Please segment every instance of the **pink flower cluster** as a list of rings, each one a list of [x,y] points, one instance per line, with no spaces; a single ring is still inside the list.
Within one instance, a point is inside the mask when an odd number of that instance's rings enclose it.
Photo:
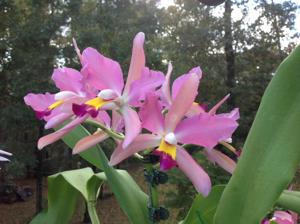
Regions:
[[[169,64],[166,77],[162,72],[151,70],[145,66],[145,56],[143,47],[145,38],[143,33],[138,33],[133,41],[132,55],[126,82],[124,85],[123,75],[119,63],[101,54],[93,48],[87,48],[81,53],[74,40],[75,48],[80,60],[82,67],[80,71],[70,68],[59,68],[54,70],[52,79],[60,91],[55,94],[48,93],[42,94],[28,94],[24,99],[26,104],[32,107],[38,118],[46,121],[45,129],[57,127],[66,121],[70,121],[67,125],[55,132],[41,138],[38,142],[38,148],[41,149],[58,140],[71,131],[78,125],[88,120],[101,124],[106,130],[99,130],[92,135],[80,140],[73,149],[73,153],[79,153],[104,140],[109,137],[107,130],[124,137],[123,141],[116,138],[117,146],[110,159],[110,164],[115,165],[132,155],[146,149],[153,149],[153,153],[160,156],[160,166],[162,170],[168,170],[176,166],[180,168],[192,182],[197,190],[207,196],[211,188],[210,178],[201,167],[184,148],[184,144],[192,144],[204,147],[204,153],[208,159],[222,167],[229,172],[233,172],[236,163],[224,154],[213,148],[221,141],[227,141],[238,126],[239,110],[235,109],[228,113],[217,114],[217,110],[229,96],[227,96],[209,110],[195,102],[202,74],[200,67],[195,67],[185,74],[178,77],[170,87],[170,82],[173,65]]]
[[[272,218],[270,219],[266,219],[261,222],[263,224],[282,224],[297,224],[298,216],[296,213],[290,213],[286,211],[275,211]]]

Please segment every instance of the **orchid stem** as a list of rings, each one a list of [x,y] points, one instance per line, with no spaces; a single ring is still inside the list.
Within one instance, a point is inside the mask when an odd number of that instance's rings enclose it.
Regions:
[[[92,120],[86,120],[85,123],[95,126],[98,128],[100,128],[102,130],[111,137],[119,140],[124,140],[124,135],[121,134],[116,132],[100,123]]]
[[[87,207],[91,222],[93,223],[91,224],[100,224],[100,221],[97,214],[96,207],[96,201],[88,201],[87,203]]]
[[[149,194],[149,202],[148,206],[149,212],[149,216],[151,223],[152,224],[153,224],[157,223],[155,219],[155,217],[153,217],[155,209],[159,208],[159,203],[158,196],[157,185],[152,183],[152,181],[148,181],[150,180],[146,178],[148,186]],[[145,171],[146,173],[146,175],[152,175],[152,174],[154,170],[155,169],[151,166],[153,165],[146,165]]]
[[[231,151],[236,154],[237,152],[237,150],[230,144],[224,141],[223,141],[219,142],[219,143]]]

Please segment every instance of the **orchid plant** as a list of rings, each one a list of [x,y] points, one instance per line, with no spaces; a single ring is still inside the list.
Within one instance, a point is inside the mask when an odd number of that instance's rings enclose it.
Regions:
[[[196,145],[202,147],[201,151],[209,161],[217,164],[230,173],[234,173],[236,162],[224,153],[216,149],[217,144],[221,144],[236,153],[235,148],[231,145],[232,135],[238,126],[239,109],[235,108],[227,113],[216,113],[230,95],[226,96],[210,110],[196,101],[200,82],[202,77],[202,71],[200,67],[196,67],[175,79],[171,88],[170,83],[173,64],[169,63],[166,75],[159,71],[152,70],[146,67],[146,60],[144,48],[145,35],[140,32],[134,37],[130,64],[126,84],[119,63],[103,55],[93,48],[86,48],[81,53],[74,39],[74,46],[82,67],[80,71],[65,67],[55,69],[51,78],[60,92],[42,94],[30,93],[24,97],[25,103],[34,110],[37,118],[46,121],[45,129],[55,128],[56,131],[39,139],[37,148],[41,149],[61,139],[72,146],[74,154],[90,153],[100,143],[110,137],[115,141],[116,146],[108,162],[104,154],[100,152],[99,166],[104,172],[99,179],[108,181],[132,223],[142,223],[135,220],[138,215],[143,216],[147,212],[146,219],[142,217],[143,223],[157,223],[163,209],[159,205],[157,197],[157,185],[165,181],[158,180],[171,169],[179,168],[190,180],[199,194],[209,198],[212,187],[210,177],[201,166],[185,148],[189,145]],[[128,189],[115,184],[122,184],[117,178],[127,181],[118,169],[111,168],[131,156],[135,156],[146,164],[146,179],[149,183],[149,198],[135,185],[139,195],[136,201],[138,211],[131,210],[122,197],[129,199]],[[280,219],[289,221],[277,223],[292,223],[291,219],[281,216],[282,212],[275,212],[274,219],[263,221],[269,223]],[[87,123],[94,126],[98,129],[90,135],[77,133],[85,133],[82,124]],[[93,223],[100,223],[93,207],[87,206]],[[71,144],[67,137],[76,133],[76,141]],[[99,185],[95,185],[96,189],[93,198],[97,196]],[[157,159],[149,162],[149,156]],[[79,186],[74,186],[84,195]],[[88,205],[90,197],[86,196]],[[149,199],[148,210],[146,203]],[[239,223],[226,221],[225,223]],[[90,187],[87,181],[86,188]],[[96,159],[89,156],[90,160]]]

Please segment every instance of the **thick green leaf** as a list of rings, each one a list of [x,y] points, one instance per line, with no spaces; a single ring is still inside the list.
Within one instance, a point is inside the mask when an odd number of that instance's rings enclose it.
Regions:
[[[300,141],[299,139],[300,127],[300,46],[299,45],[284,62],[279,67],[271,82],[266,90],[252,127],[246,141],[242,155],[235,171],[221,198],[216,214],[215,223],[220,224],[257,224],[273,206],[280,195],[292,179],[300,161]]]
[[[280,196],[278,200],[277,201],[277,205],[278,205],[286,209],[291,210],[300,214],[300,192],[292,191],[284,191]]]
[[[94,157],[90,154],[86,154],[89,156],[83,157],[87,161],[95,165],[95,164],[103,170],[107,178],[107,181],[115,195],[115,196],[124,212],[126,213],[132,223],[140,224],[142,223],[144,224],[149,223],[147,205],[148,197],[140,188],[132,178],[126,171],[116,170],[108,165],[108,161],[100,146],[96,146],[88,150],[84,153],[88,153],[91,149],[93,153],[98,156]],[[68,146],[73,147],[78,140],[90,134],[83,126],[79,126],[66,136],[63,140]]]
[[[198,194],[195,198],[191,207],[186,217],[182,223],[180,224],[212,224],[213,222],[214,215],[216,211],[217,206],[222,194],[225,187],[224,185],[217,185],[212,188],[212,190],[207,198],[202,196],[203,195]]]
[[[76,206],[77,200],[80,194],[84,197],[87,203],[96,201],[98,195],[93,192],[97,192],[105,178],[104,174],[102,173],[94,175],[93,171],[89,168],[82,169],[74,170],[62,172],[48,177],[48,206],[47,210],[38,215],[32,220],[31,224],[38,224],[42,223],[49,224],[65,224],[69,223],[75,210]]]

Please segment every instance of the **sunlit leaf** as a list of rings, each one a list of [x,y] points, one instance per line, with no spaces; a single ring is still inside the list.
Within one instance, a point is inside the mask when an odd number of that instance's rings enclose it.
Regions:
[[[280,66],[265,92],[263,97],[254,122],[252,126],[236,169],[231,179],[224,192],[217,210],[215,219],[215,223],[220,224],[228,223],[233,224],[257,224],[267,213],[272,207],[282,192],[288,185],[294,176],[300,162],[300,143],[299,139],[300,127],[300,48],[299,45]]]

